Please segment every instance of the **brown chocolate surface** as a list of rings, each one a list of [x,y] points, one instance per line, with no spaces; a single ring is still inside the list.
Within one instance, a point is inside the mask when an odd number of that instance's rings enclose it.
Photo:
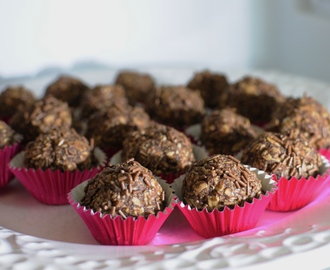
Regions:
[[[5,147],[13,144],[19,141],[19,135],[8,125],[3,121],[0,121],[0,147],[1,149]]]
[[[42,169],[50,169],[54,170],[58,169],[62,171],[68,171],[90,169],[93,165],[93,156],[92,152],[93,148],[93,143],[90,144],[85,137],[79,135],[74,129],[64,128],[58,128],[46,133],[40,134],[35,140],[28,143],[25,149],[25,165],[27,168]]]
[[[287,98],[285,102],[276,109],[274,113],[271,121],[266,127],[267,130],[293,136],[293,137],[308,140],[309,144],[317,149],[326,148],[330,148],[330,115],[326,108],[319,103],[318,101],[311,97],[305,95],[300,98]]]
[[[228,89],[227,97],[227,101],[226,103],[228,106],[236,108],[238,113],[250,119],[251,123],[267,123],[271,118],[272,113],[277,107],[280,103],[284,101],[284,98],[276,86],[256,77],[246,76],[230,86]]]
[[[36,100],[34,95],[32,91],[29,90],[23,86],[8,86],[0,95],[0,116],[3,117],[10,117],[16,113],[17,111],[21,111],[26,109],[27,108],[32,106]]]
[[[50,96],[42,99],[34,103],[33,106],[24,111],[18,111],[12,118],[10,122],[10,126],[19,133],[24,136],[24,142],[28,142],[34,140],[39,134],[43,133],[48,132],[53,129],[59,127],[70,127],[72,122],[72,114],[70,109],[67,103],[55,98],[55,97]]]
[[[62,75],[49,85],[47,87],[45,92],[45,96],[52,96],[56,97],[56,98],[68,103],[69,106],[74,107],[78,106],[80,104],[81,100],[85,94],[89,91],[89,87],[80,80],[76,78],[70,76]]]
[[[152,171],[155,175],[183,172],[187,170],[195,160],[195,159],[191,142],[185,134],[171,127],[155,123],[144,129],[129,133],[123,143],[122,160],[126,160],[133,158]]]
[[[192,79],[188,82],[187,86],[188,88],[198,90],[200,93],[204,101],[206,107],[214,108],[217,107],[221,108],[225,106],[225,102],[226,94],[225,94],[229,85],[227,78],[224,74],[214,73],[208,70],[203,71],[195,73]]]
[[[124,140],[128,132],[129,132],[147,127],[150,123],[150,119],[148,114],[140,107],[136,107],[113,105],[105,111],[101,111],[95,114],[88,119],[86,135],[87,138],[93,138],[96,146],[99,146],[103,148],[116,147],[121,147]]]
[[[94,177],[89,180],[85,188],[85,194],[80,203],[88,209],[91,209],[95,212],[101,212],[103,215],[108,214],[113,218],[120,215],[124,220],[129,216],[137,217],[140,216],[148,217],[150,215],[154,215],[163,210],[165,206],[165,193],[152,172],[134,160],[129,161],[114,165],[110,164]]]
[[[141,73],[134,71],[124,70],[119,72],[115,80],[115,83],[123,86],[126,92],[126,95],[128,99],[130,104],[134,106],[139,102],[145,103],[147,95],[154,91],[155,84],[154,80],[151,75],[145,73]]]
[[[254,198],[259,198],[262,191],[261,181],[257,178],[255,174],[251,172],[236,159],[231,156],[225,155],[216,155],[211,157],[206,158],[195,163],[193,165],[185,175],[182,187],[182,194],[184,203],[201,210],[205,208],[209,211],[215,209],[222,210],[225,206],[232,207],[236,205],[242,206],[245,201],[250,201]]]
[[[83,119],[89,118],[93,113],[106,110],[115,104],[119,104],[125,107],[128,103],[124,88],[119,85],[97,85],[90,91],[86,93],[82,99],[80,107],[81,113],[80,117]]]
[[[188,126],[200,122],[205,114],[204,102],[199,93],[183,86],[161,86],[157,87],[154,93],[150,95],[151,97],[146,104],[146,109],[151,117],[158,122],[171,126],[176,127]]]
[[[322,163],[321,155],[313,148],[309,146],[308,142],[297,139],[278,133],[267,132],[250,142],[243,152],[241,162],[262,170],[270,174],[275,174],[278,179],[283,176],[289,179],[294,176],[298,178],[304,177],[315,176],[319,173],[319,169]]]
[[[224,154],[235,155],[244,148],[247,143],[258,135],[251,125],[249,119],[242,116],[236,113],[234,109],[230,108],[225,109],[212,111],[209,115],[205,116],[202,123],[201,134],[201,141],[210,154]]]

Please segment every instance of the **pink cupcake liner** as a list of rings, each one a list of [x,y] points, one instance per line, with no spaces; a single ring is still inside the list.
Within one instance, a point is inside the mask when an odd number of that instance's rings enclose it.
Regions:
[[[148,218],[141,216],[137,218],[131,217],[124,219],[120,216],[113,218],[108,214],[102,216],[101,212],[95,212],[92,210],[80,205],[80,201],[84,195],[84,189],[88,182],[87,180],[74,188],[68,195],[68,199],[71,205],[83,220],[93,236],[100,244],[107,245],[144,245],[150,242],[154,237],[173,210],[176,204],[174,198],[173,191],[170,187],[164,180],[158,179],[166,194],[166,206],[164,210],[154,215],[149,215]]]
[[[96,148],[94,154],[99,162],[98,166],[88,170],[81,171],[77,170],[73,171],[67,171],[63,172],[59,170],[52,171],[51,169],[41,170],[43,169],[24,168],[24,153],[23,151],[16,155],[11,161],[9,167],[11,171],[31,195],[37,200],[42,203],[52,205],[60,205],[69,204],[67,197],[67,195],[75,186],[92,177],[102,170],[105,164],[106,160],[105,154],[101,150]]]
[[[272,180],[271,176],[262,171],[246,166],[254,173],[255,173],[262,183],[262,190],[265,192],[259,198],[255,198],[250,202],[245,202],[243,206],[236,205],[233,209],[226,207],[222,210],[218,210],[216,209],[210,212],[206,209],[200,210],[196,208],[191,208],[189,205],[183,204],[181,191],[184,175],[174,181],[172,188],[175,190],[175,195],[177,195],[177,206],[187,220],[190,225],[196,233],[205,238],[211,238],[239,232],[254,228],[271,199],[277,191],[276,182]]]
[[[0,149],[0,187],[7,185],[14,177],[14,174],[10,171],[9,166],[10,161],[20,150],[21,143],[19,142],[10,146],[6,146],[2,149]]]
[[[193,151],[196,161],[198,161],[208,156],[208,154],[205,148],[195,145],[193,145]],[[173,181],[183,174],[185,173],[183,172],[178,172],[176,173],[166,173],[168,174],[162,173],[157,176],[166,181],[166,182],[170,184],[174,182]],[[119,151],[111,157],[110,162],[110,163],[115,164],[117,164],[122,162],[121,155],[122,151],[121,150]]]
[[[323,148],[319,150],[319,153],[325,157],[326,159],[330,161],[330,149],[327,149]]]
[[[291,211],[299,209],[303,207],[312,202],[314,197],[319,193],[317,192],[325,186],[330,180],[329,173],[330,165],[326,158],[322,156],[323,163],[320,170],[320,174],[316,177],[303,178],[297,179],[295,176],[288,180],[287,178],[283,177],[277,179],[275,175],[272,176],[273,180],[277,181],[278,187],[278,192],[274,195],[267,208],[268,210],[277,211]]]

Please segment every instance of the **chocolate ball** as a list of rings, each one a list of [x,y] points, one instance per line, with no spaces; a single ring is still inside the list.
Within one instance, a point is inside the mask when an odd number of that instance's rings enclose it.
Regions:
[[[204,100],[205,106],[212,108],[218,107],[220,108],[225,106],[225,102],[226,92],[229,85],[227,78],[224,74],[216,73],[206,70],[204,71],[195,73],[192,79],[188,82],[187,86],[188,88],[198,90],[200,93],[203,100]]]
[[[185,175],[182,187],[182,194],[184,203],[201,210],[205,208],[209,211],[216,209],[221,210],[226,206],[232,208],[236,205],[243,206],[244,202],[248,201],[252,201],[253,198],[259,198],[262,192],[262,188],[261,181],[257,178],[255,174],[241,164],[238,160],[231,156],[225,155],[217,155],[200,160],[192,165],[192,166]]]
[[[36,100],[34,95],[32,91],[29,90],[23,86],[8,86],[0,95],[0,116],[3,117],[10,117],[14,115],[17,111],[22,111],[32,106]]]
[[[202,123],[201,132],[201,141],[210,154],[225,154],[234,155],[241,151],[250,140],[257,137],[258,133],[251,125],[249,119],[242,116],[236,113],[234,109],[228,108],[227,109],[217,110],[212,111],[209,115],[205,116]]]
[[[86,135],[87,138],[93,138],[96,146],[100,146],[102,148],[117,147],[121,147],[123,141],[129,132],[147,127],[150,123],[150,119],[148,114],[140,107],[136,107],[113,105],[105,111],[101,111],[93,115],[88,119]]]
[[[238,113],[250,119],[252,123],[264,124],[270,121],[273,112],[284,100],[284,98],[276,86],[256,77],[246,76],[230,86],[227,93],[227,104],[228,106],[236,108],[237,112]]]
[[[9,146],[19,141],[20,137],[20,135],[15,132],[12,128],[3,121],[0,121],[0,147],[2,150],[5,146]]]
[[[93,156],[92,152],[93,148],[93,144],[90,144],[85,137],[79,135],[74,129],[64,128],[58,128],[46,133],[40,134],[35,140],[28,143],[25,149],[25,166],[28,168],[41,169],[45,170],[46,169],[66,171],[82,170],[91,168],[93,164]]]
[[[129,216],[136,217],[143,216],[146,218],[150,215],[155,215],[165,207],[165,193],[155,177],[150,171],[134,160],[130,160],[116,165],[110,164],[106,167],[89,181],[84,190],[85,194],[80,203],[83,206],[96,212],[102,213],[103,215],[108,214],[113,218],[120,215],[124,220]]]
[[[300,138],[304,140],[308,140],[310,145],[318,149],[330,147],[330,115],[326,108],[319,103],[318,101],[311,97],[304,96],[299,98],[287,98],[284,103],[277,108],[273,114],[271,122],[266,126],[266,130],[281,133],[287,135],[291,135],[291,137]]]
[[[319,169],[322,164],[321,155],[313,148],[309,146],[308,142],[299,139],[291,138],[288,136],[278,133],[266,132],[250,142],[244,150],[242,155],[241,162],[264,171],[269,174],[275,174],[277,178],[285,177],[289,179],[293,177],[299,178],[303,177],[307,178],[310,176],[315,176],[319,173]]]
[[[48,132],[53,129],[59,127],[70,127],[72,122],[72,114],[70,109],[67,103],[55,98],[55,97],[50,96],[42,99],[34,103],[32,107],[29,108],[25,111],[20,111],[15,114],[12,118],[10,122],[10,126],[19,133],[23,135],[25,143],[30,141],[36,138],[39,134]]]
[[[126,94],[130,104],[134,106],[138,103],[145,103],[147,96],[154,90],[155,84],[154,80],[151,75],[145,73],[141,73],[134,71],[127,70],[119,72],[115,80],[115,84],[118,84],[124,87]]]
[[[47,87],[45,92],[45,96],[53,96],[65,102],[67,102],[70,107],[75,107],[79,105],[84,95],[89,91],[89,87],[84,83],[80,80],[76,78],[70,76],[66,76],[62,75],[49,85]]]
[[[146,109],[151,117],[158,122],[171,126],[176,127],[188,126],[200,122],[205,114],[204,103],[203,99],[201,97],[199,92],[193,91],[183,86],[159,86],[151,96],[146,105]]]
[[[185,134],[171,127],[155,123],[146,128],[135,131],[128,134],[123,143],[122,160],[126,160],[133,158],[149,169],[156,175],[185,172],[187,170],[195,160],[195,159],[191,142]]]
[[[106,110],[113,105],[118,104],[123,106],[127,106],[128,102],[125,92],[123,87],[119,85],[96,85],[91,91],[87,92],[85,96],[82,99],[80,107],[81,113],[81,118],[86,119],[92,115],[93,113]]]

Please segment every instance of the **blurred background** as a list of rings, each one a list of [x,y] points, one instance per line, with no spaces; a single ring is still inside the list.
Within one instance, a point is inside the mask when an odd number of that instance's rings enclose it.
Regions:
[[[45,69],[49,71],[81,65],[120,67],[153,66],[206,68],[223,70],[241,68],[271,69],[309,77],[330,83],[330,0],[230,0],[210,0],[206,1],[188,0],[145,0],[95,1],[73,0],[67,1],[61,0],[35,1],[14,0],[8,1],[0,0],[0,77],[4,78],[35,74]]]

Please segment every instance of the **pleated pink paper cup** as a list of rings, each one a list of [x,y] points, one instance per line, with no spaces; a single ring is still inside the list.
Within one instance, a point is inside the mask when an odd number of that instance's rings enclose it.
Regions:
[[[156,176],[166,181],[168,184],[174,183],[172,182],[186,172],[176,172],[174,173],[162,173]],[[193,151],[196,161],[198,161],[208,156],[208,154],[204,147],[196,146],[198,145],[193,145]],[[122,161],[121,155],[122,151],[123,150],[120,150],[110,158],[110,163],[115,164],[121,163]]]
[[[324,186],[329,184],[330,179],[329,174],[330,165],[328,160],[322,155],[322,165],[320,168],[320,174],[315,177],[302,178],[298,179],[295,177],[288,179],[284,177],[277,179],[275,175],[272,176],[273,180],[277,182],[278,188],[278,192],[274,195],[267,208],[268,210],[277,211],[290,211],[297,210],[307,205],[311,202]]]
[[[329,161],[330,161],[330,149],[327,149],[323,148],[319,150],[319,153],[323,156]]]
[[[9,164],[12,158],[20,151],[21,143],[22,142],[17,142],[12,145],[8,146],[6,146],[2,149],[0,149],[0,187],[6,186],[14,177],[14,175],[9,168]]]
[[[28,168],[24,168],[24,151],[21,152],[12,159],[9,165],[11,171],[31,195],[37,200],[42,203],[52,205],[60,205],[69,204],[67,197],[67,194],[76,186],[84,181],[93,177],[100,171],[102,170],[106,163],[106,155],[99,149],[95,147],[94,154],[97,161],[98,165],[92,168],[81,171],[80,170],[70,171],[66,171],[46,169],[47,170]]]
[[[103,245],[144,245],[148,243],[153,239],[176,205],[174,198],[173,191],[167,183],[163,179],[158,179],[159,184],[161,185],[166,195],[166,206],[164,210],[159,212],[155,215],[150,215],[146,218],[142,216],[136,218],[131,216],[124,219],[120,216],[112,218],[109,214],[103,215],[99,212],[96,212],[81,205],[80,202],[84,195],[84,189],[88,182],[87,180],[74,188],[68,195],[68,199],[71,205],[79,215],[86,225],[97,242]]]
[[[174,181],[173,188],[177,197],[177,206],[195,232],[205,238],[211,238],[236,233],[254,228],[272,198],[277,191],[276,182],[272,180],[272,177],[264,172],[254,168],[244,165],[249,168],[251,172],[255,173],[257,177],[262,183],[262,193],[259,198],[255,198],[250,202],[246,201],[243,206],[236,205],[233,209],[225,206],[223,210],[215,209],[211,212],[206,209],[199,210],[184,203],[183,201],[181,189],[185,175],[183,175]]]

